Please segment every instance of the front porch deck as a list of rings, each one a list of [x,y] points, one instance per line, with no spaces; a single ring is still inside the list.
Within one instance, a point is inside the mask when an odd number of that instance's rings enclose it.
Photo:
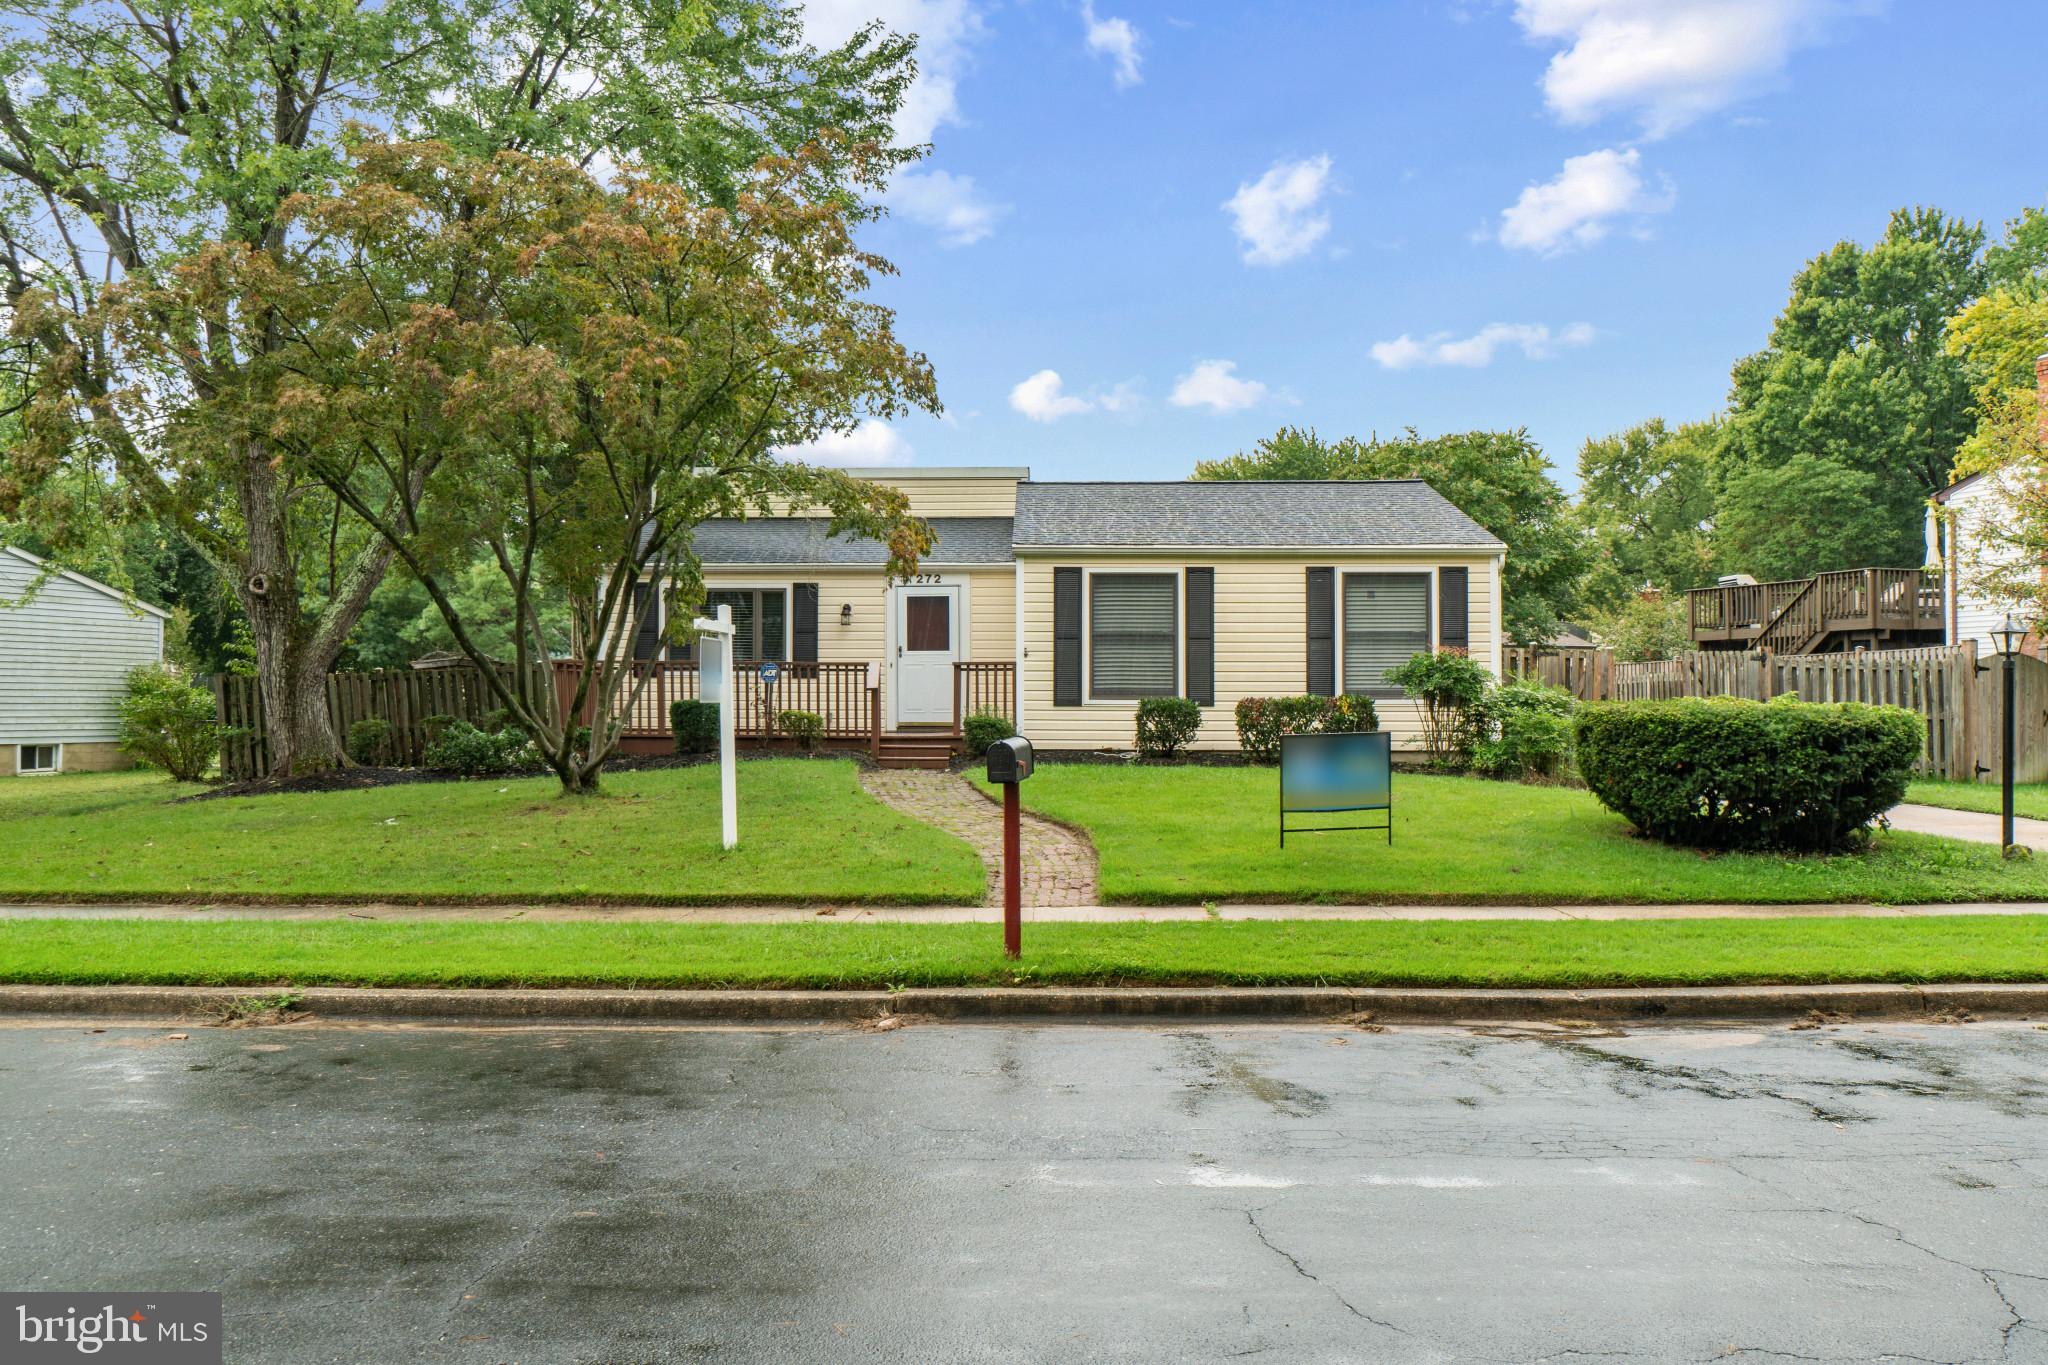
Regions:
[[[834,747],[862,746],[883,766],[944,766],[961,747],[965,717],[985,709],[1016,717],[1016,666],[1014,661],[956,661],[953,666],[953,716],[950,724],[885,730],[884,668],[877,662],[777,661],[777,680],[771,685],[761,680],[761,661],[742,663],[735,681],[735,731],[740,743],[771,747],[794,744],[775,718],[785,710],[811,711],[825,720],[821,743]],[[628,754],[670,753],[674,743],[669,711],[676,701],[700,699],[701,683],[696,661],[654,660],[635,664],[644,682],[630,714],[621,744]]]

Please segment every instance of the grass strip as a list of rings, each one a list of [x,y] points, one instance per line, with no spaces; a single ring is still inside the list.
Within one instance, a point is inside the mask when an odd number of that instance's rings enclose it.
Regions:
[[[1087,829],[1098,852],[1100,889],[1105,903],[1188,904],[1209,901],[1300,903],[1642,904],[1856,902],[1887,904],[2048,900],[2048,858],[2006,861],[1994,845],[1897,832],[1879,833],[1867,850],[1827,857],[1706,853],[1645,840],[1585,790],[1405,773],[1394,776],[1394,842],[1377,834],[1339,833],[1290,837],[1284,851],[1277,842],[1277,770],[1245,767],[1118,767],[1048,763],[1021,787],[1026,807]]]
[[[1857,982],[2022,981],[2048,979],[2048,915],[1860,919],[1679,920],[1622,922],[1202,922],[1027,925],[1022,963],[1004,961],[995,926],[874,924],[682,925],[643,923],[377,923],[348,920],[230,921],[31,919],[0,922],[0,982],[51,984],[327,985],[479,987],[857,988],[999,985],[1369,985],[1566,987]]]
[[[1906,798],[1909,802],[1967,811],[1997,813],[2002,812],[2002,787],[1998,782],[1976,783],[1940,780],[1915,781],[1909,785]],[[2015,815],[2026,818],[2048,820],[2048,784],[2015,784]]]

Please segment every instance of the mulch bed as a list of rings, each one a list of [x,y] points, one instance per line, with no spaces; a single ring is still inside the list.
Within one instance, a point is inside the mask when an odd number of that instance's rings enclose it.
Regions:
[[[423,783],[493,782],[550,775],[545,768],[527,773],[472,776],[446,770],[355,765],[294,778],[266,778],[221,784],[201,793],[181,798],[174,805],[224,798],[307,792],[331,792]],[[716,754],[668,754],[620,756],[606,762],[603,772],[608,774],[689,767],[716,762]],[[736,756],[742,761],[766,759],[852,759],[871,766],[872,760],[865,750],[820,750],[809,752],[794,751],[740,750]]]
[[[1038,750],[1034,756],[1039,763],[1153,768],[1195,766],[1232,767],[1258,766],[1255,760],[1240,751],[1191,751],[1169,758],[1140,757],[1135,751],[1109,750],[1083,751],[1055,750]]]

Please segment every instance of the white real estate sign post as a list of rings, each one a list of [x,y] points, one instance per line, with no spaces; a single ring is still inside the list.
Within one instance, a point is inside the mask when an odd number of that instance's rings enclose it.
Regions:
[[[695,618],[694,625],[699,633],[698,643],[700,700],[718,705],[722,826],[722,846],[729,851],[737,845],[734,696],[736,681],[733,669],[733,628],[730,605],[717,607],[717,619]]]

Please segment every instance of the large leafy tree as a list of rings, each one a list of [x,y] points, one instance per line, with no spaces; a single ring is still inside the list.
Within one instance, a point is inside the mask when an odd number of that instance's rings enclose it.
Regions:
[[[0,52],[0,285],[13,315],[18,365],[31,376],[28,435],[0,455],[0,516],[25,520],[63,555],[81,551],[110,520],[145,519],[176,528],[216,566],[246,613],[277,761],[289,771],[339,760],[323,702],[323,677],[394,556],[259,427],[217,434],[210,444],[174,439],[196,410],[261,378],[287,337],[260,321],[225,331],[200,314],[103,307],[110,284],[162,285],[215,241],[285,263],[294,230],[284,205],[346,176],[343,145],[350,123],[437,138],[471,156],[512,150],[596,167],[639,166],[705,203],[730,205],[758,157],[792,152],[829,127],[882,147],[912,71],[909,44],[871,27],[829,53],[804,44],[797,8],[780,0],[388,0],[384,3],[144,0],[114,6],[78,0],[23,0]],[[863,196],[844,161],[815,167],[828,193],[852,203]]]
[[[1591,559],[1581,591],[1582,604],[1594,611],[1615,611],[1649,588],[1670,599],[1713,578],[1711,536],[1714,513],[1713,460],[1723,435],[1718,419],[1671,427],[1658,417],[1618,433],[1587,440],[1578,459],[1580,490],[1573,514],[1587,536]]]
[[[1727,492],[1752,513],[1741,532],[1728,527],[1726,568],[1757,573],[1798,575],[1869,565],[1918,565],[1922,560],[1925,499],[1947,484],[1959,448],[1972,427],[1972,394],[1966,367],[1943,344],[1946,320],[1978,293],[1984,277],[1982,228],[1925,207],[1895,211],[1883,235],[1868,248],[1846,240],[1809,262],[1798,274],[1766,347],[1734,366],[1728,424]],[[1843,519],[1818,522],[1813,506],[1778,508],[1815,532],[1807,550],[1797,551],[1771,527],[1761,497],[1767,492],[1821,491]],[[1744,558],[1768,553],[1770,565]]]
[[[938,406],[929,365],[896,342],[891,312],[866,297],[872,277],[888,265],[855,245],[856,210],[838,193],[835,168],[866,153],[826,146],[760,162],[726,210],[674,184],[619,171],[602,182],[568,163],[503,152],[488,160],[464,157],[442,144],[369,142],[347,189],[286,205],[306,244],[281,256],[226,244],[208,250],[161,288],[116,291],[123,316],[189,315],[210,332],[237,340],[260,327],[279,339],[175,439],[184,446],[251,429],[328,490],[399,558],[569,792],[593,789],[651,672],[631,666],[637,585],[663,583],[672,624],[690,621],[704,599],[691,533],[705,518],[763,513],[778,502],[823,509],[836,529],[884,540],[895,572],[910,572],[931,539],[898,492],[774,455],[862,417]],[[551,664],[564,652],[579,666],[571,695],[561,696]],[[567,649],[546,607],[571,603]],[[479,595],[474,576],[482,558],[501,591]],[[509,635],[508,670],[491,667]],[[130,335],[151,342],[159,332],[137,324]]]
[[[1543,453],[1525,431],[1460,433],[1424,439],[1411,428],[1393,440],[1345,438],[1327,442],[1311,429],[1285,427],[1247,452],[1195,466],[1196,479],[1351,479],[1420,478],[1507,545],[1502,614],[1507,632],[1517,642],[1530,646],[1550,636],[1569,607],[1587,558],[1581,538],[1571,523],[1566,497],[1551,477]]]
[[[1763,581],[1800,578],[1871,559],[1870,547],[1893,535],[1894,509],[1876,475],[1817,455],[1798,454],[1781,464],[1755,466],[1739,471],[1725,482],[1718,505],[1717,540],[1728,560]],[[1900,564],[1918,563],[1921,538],[1915,536],[1915,552],[1895,561]]]

